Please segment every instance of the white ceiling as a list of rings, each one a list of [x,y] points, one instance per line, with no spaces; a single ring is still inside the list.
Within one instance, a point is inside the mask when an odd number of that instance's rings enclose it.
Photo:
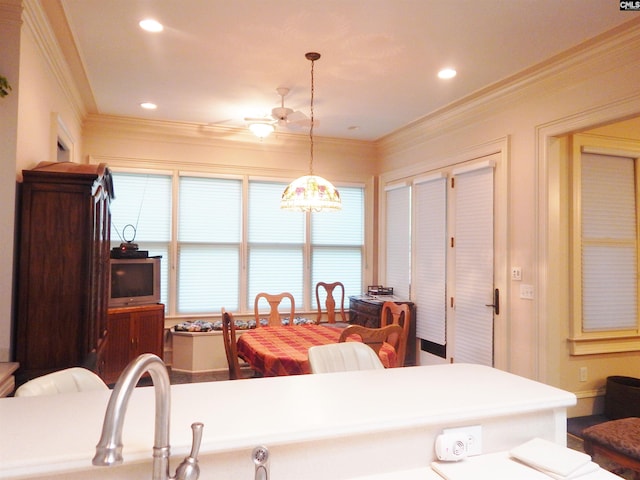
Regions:
[[[608,0],[61,0],[99,113],[218,125],[246,127],[245,117],[265,116],[281,101],[275,88],[282,86],[291,88],[284,105],[309,114],[311,64],[303,55],[309,51],[321,52],[322,58],[315,63],[315,116],[318,120],[317,135],[368,140],[375,140],[470,94],[513,75],[636,17],[636,13],[619,12],[619,1]],[[164,32],[153,34],[142,31],[137,23],[148,16],[164,23]],[[459,76],[447,82],[437,78],[437,70],[448,66],[456,68]],[[159,105],[156,111],[143,111],[138,104],[147,100]]]

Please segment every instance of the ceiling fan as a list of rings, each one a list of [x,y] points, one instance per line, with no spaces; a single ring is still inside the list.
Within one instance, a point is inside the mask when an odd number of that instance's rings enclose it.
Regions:
[[[293,130],[299,130],[303,128],[308,128],[310,120],[303,112],[294,110],[284,106],[284,97],[291,91],[286,87],[279,87],[276,90],[281,99],[280,107],[276,107],[272,109],[270,117],[254,118],[244,118],[249,125],[249,127],[256,135],[261,136],[258,131],[264,132],[262,136],[266,136],[274,130],[276,126]]]

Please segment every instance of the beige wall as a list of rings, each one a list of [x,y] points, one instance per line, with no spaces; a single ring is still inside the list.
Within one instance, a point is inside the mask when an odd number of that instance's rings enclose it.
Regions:
[[[640,75],[640,32],[637,21],[634,27],[611,35],[604,44],[548,63],[545,67],[476,97],[423,120],[381,142],[381,169],[389,182],[407,175],[422,173],[465,158],[465,152],[471,152],[499,138],[508,138],[509,179],[508,194],[508,248],[504,254],[511,266],[521,266],[523,274],[522,283],[534,284],[535,301],[519,299],[518,283],[511,282],[505,310],[506,326],[509,348],[506,368],[515,373],[573,391],[581,398],[572,415],[589,414],[595,408],[600,408],[596,398],[608,374],[626,374],[640,376],[636,353],[573,357],[569,355],[567,343],[569,321],[568,298],[567,247],[566,243],[568,211],[561,211],[554,182],[560,181],[556,171],[561,157],[553,150],[564,148],[555,138],[573,131],[585,130],[623,118],[640,114],[640,84],[629,80]],[[579,367],[587,365],[588,382],[579,382]]]
[[[19,0],[0,0],[0,74],[6,78],[13,89],[8,96],[0,99],[0,227],[0,286],[0,361],[10,360],[10,321],[12,313],[12,295],[14,247],[13,227],[15,215],[15,178],[18,98],[20,90],[19,77],[20,47],[20,25],[21,9]]]

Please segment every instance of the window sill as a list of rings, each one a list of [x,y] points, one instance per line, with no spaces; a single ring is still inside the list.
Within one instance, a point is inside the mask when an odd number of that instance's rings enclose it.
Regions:
[[[569,338],[570,355],[584,355],[625,352],[636,351],[640,351],[640,336],[635,335],[626,337],[609,337],[587,338]]]

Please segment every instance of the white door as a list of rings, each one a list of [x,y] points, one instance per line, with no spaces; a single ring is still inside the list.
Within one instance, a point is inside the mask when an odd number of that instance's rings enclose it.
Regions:
[[[486,161],[453,170],[453,180],[450,193],[454,206],[453,233],[450,245],[450,256],[454,273],[450,283],[449,315],[452,337],[450,359],[457,363],[472,363],[493,366],[494,360],[494,317],[497,293],[494,278],[494,162]]]

